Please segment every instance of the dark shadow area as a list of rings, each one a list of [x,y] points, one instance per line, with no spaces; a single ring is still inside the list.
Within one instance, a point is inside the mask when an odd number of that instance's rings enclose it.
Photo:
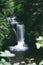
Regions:
[[[8,49],[9,46],[13,46],[17,44],[17,38],[14,32],[11,30],[11,32],[8,36],[8,38],[5,37],[3,40],[3,43],[2,50],[6,50],[7,49],[8,51],[9,47]]]

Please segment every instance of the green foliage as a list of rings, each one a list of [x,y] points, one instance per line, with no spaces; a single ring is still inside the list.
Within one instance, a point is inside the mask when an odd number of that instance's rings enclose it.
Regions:
[[[43,65],[43,60],[41,60],[41,63],[40,61],[39,65]]]
[[[24,61],[13,63],[13,65],[37,65],[34,61],[30,60],[29,59],[29,63],[25,63],[25,61]],[[11,63],[6,61],[6,60],[2,58],[0,62],[0,65],[11,65]],[[38,65],[43,65],[43,61],[42,59],[41,62],[40,61]],[[31,61],[32,61],[32,62],[31,63]]]
[[[2,15],[7,16],[10,14],[8,13],[13,13],[14,8],[14,4],[13,0],[2,0],[0,1],[0,5],[1,9],[0,7],[0,13],[2,13]]]
[[[10,14],[8,13],[13,14],[14,8],[14,4],[13,0],[9,0],[7,1],[6,2],[7,5],[5,9],[3,9],[4,15],[8,16]]]
[[[17,20],[24,23],[26,25],[26,28],[29,33],[30,31],[37,31],[39,34],[43,32],[41,31],[41,24],[43,25],[41,22],[43,19],[42,19],[43,7],[42,7],[42,3],[43,1],[42,0],[36,0],[35,2],[34,0],[27,0],[25,1],[25,0],[20,1],[20,0],[17,0],[16,1],[14,0],[15,3],[15,5],[14,5],[15,7],[14,7],[14,11],[16,16],[17,16]],[[43,27],[43,26],[42,26]],[[43,29],[43,28],[42,29]]]
[[[2,40],[6,37],[7,39],[9,34],[10,33],[9,28],[9,23],[4,19],[0,17],[0,48],[2,46],[3,42]]]
[[[3,51],[5,52],[0,51],[0,57],[14,57],[16,55],[7,50]]]
[[[17,62],[18,63],[13,63],[13,65],[38,65],[34,62],[31,62],[31,60],[27,60],[29,61],[29,63],[25,63],[25,61]],[[10,65],[12,65],[4,59],[1,59],[0,64],[5,65],[5,64]]]
[[[36,38],[37,41],[36,46],[38,50],[41,46],[43,49],[43,36],[38,36],[40,37]]]
[[[1,59],[0,64],[1,65],[12,65],[4,59]]]

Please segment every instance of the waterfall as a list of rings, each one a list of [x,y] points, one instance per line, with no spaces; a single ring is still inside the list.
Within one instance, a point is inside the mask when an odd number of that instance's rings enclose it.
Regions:
[[[18,45],[19,43],[20,42],[24,42],[24,24],[18,24],[17,27],[17,35]],[[22,44],[20,43],[20,45],[24,45]]]
[[[9,18],[10,23],[12,26],[12,28],[15,33],[17,38],[17,43],[18,41],[17,45],[13,46],[10,46],[10,50],[13,51],[26,51],[28,48],[26,44],[25,43],[24,38],[25,28],[24,24],[19,23],[14,20],[14,18]],[[13,28],[13,25],[15,25],[16,23],[17,30],[16,32],[15,28]]]

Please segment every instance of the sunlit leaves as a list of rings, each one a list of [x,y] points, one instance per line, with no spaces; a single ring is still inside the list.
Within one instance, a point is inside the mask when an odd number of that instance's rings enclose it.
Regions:
[[[43,49],[43,36],[38,36],[40,37],[36,38],[37,41],[36,46],[38,50],[41,46]]]
[[[14,57],[16,55],[7,50],[3,51],[5,52],[0,51],[0,56],[3,57]]]
[[[0,64],[1,65],[12,65],[4,59],[1,59]]]

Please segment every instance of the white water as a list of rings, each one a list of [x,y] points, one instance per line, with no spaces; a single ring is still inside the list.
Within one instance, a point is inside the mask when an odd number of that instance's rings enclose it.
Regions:
[[[17,27],[17,38],[18,42],[24,42],[24,25],[22,24],[18,24]]]
[[[18,41],[17,45],[13,46],[10,46],[10,50],[13,51],[26,51],[28,48],[26,44],[25,45],[24,36],[25,29],[24,28],[24,24],[20,24],[13,19],[15,18],[9,18],[9,20],[11,23],[11,25],[17,24],[16,25],[17,27],[17,31],[15,32],[15,28],[13,28],[13,31],[16,33],[17,39],[17,43]],[[13,23],[14,24],[12,24],[12,23]]]

